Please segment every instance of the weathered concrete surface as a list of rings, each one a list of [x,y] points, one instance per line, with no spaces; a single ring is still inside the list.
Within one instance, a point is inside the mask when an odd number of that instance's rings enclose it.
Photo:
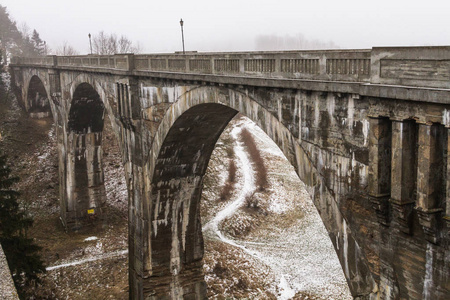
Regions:
[[[0,246],[0,298],[6,300],[18,300],[19,298],[12,278],[11,275],[6,258],[1,245]]]
[[[62,215],[67,227],[89,225],[89,208],[100,212],[105,199],[102,192],[101,137],[103,114],[108,114],[121,145],[129,193],[129,217],[130,297],[134,299],[182,298],[201,299],[206,295],[201,266],[203,244],[198,210],[204,173],[216,140],[230,119],[239,112],[253,120],[276,142],[306,184],[334,245],[352,293],[356,299],[445,299],[450,297],[449,216],[450,169],[448,160],[450,116],[449,112],[450,86],[445,70],[450,71],[450,47],[426,47],[422,48],[377,48],[360,51],[311,51],[301,52],[168,55],[53,57],[17,61],[13,68],[19,96],[33,94],[33,76],[39,78],[51,98],[50,107],[57,126],[60,167]]]

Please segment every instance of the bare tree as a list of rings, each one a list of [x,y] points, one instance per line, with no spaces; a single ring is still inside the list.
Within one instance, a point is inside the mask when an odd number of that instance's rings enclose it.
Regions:
[[[125,53],[130,52],[130,48],[132,47],[132,42],[124,36],[122,35],[118,41],[118,45],[119,53]]]
[[[67,56],[77,55],[79,54],[77,50],[70,45],[69,45],[67,41],[64,41],[63,44],[56,49],[55,52],[56,55]]]
[[[93,37],[92,47],[93,45],[93,53],[101,55],[111,55],[119,53],[140,53],[140,45],[134,46],[132,41],[125,36],[122,35],[119,39],[116,34],[106,34],[103,30]]]
[[[20,22],[22,23],[18,26],[19,31],[22,35],[23,38],[30,38],[31,36],[31,30],[29,26],[24,22]]]

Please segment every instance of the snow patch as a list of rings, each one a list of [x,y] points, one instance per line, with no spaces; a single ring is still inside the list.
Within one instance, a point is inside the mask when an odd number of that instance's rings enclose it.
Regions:
[[[280,293],[278,299],[281,300],[286,300],[291,298],[295,296],[295,290],[292,289],[289,284],[285,277],[285,275],[282,275],[278,287],[280,291]]]
[[[128,254],[128,250],[123,250],[119,251],[108,253],[94,257],[91,257],[86,259],[78,260],[54,266],[48,267],[47,266],[46,270],[49,271],[61,268],[73,266],[82,264],[95,261],[114,257],[118,256],[122,256],[126,254]]]

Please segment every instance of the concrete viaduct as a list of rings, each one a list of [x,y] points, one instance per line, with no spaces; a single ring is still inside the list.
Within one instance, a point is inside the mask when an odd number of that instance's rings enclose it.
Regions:
[[[199,207],[203,176],[216,141],[232,117],[239,112],[250,118],[275,141],[307,186],[335,248],[354,299],[450,299],[450,162],[447,157],[450,146],[450,47],[396,47],[361,50],[301,51],[232,53],[187,53],[140,55],[127,54],[107,56],[51,56],[36,58],[13,58],[11,70],[18,97],[25,108],[33,116],[52,115],[56,126],[59,160],[61,217],[66,228],[75,230],[88,224],[92,218],[102,219],[106,201],[102,163],[102,135],[104,116],[108,115],[120,144],[129,195],[129,271],[130,299],[202,299],[206,297],[206,287],[202,272],[203,243]]]

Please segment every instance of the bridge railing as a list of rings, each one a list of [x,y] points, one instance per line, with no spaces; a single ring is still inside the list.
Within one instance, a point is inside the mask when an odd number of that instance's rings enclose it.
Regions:
[[[21,65],[19,64],[28,65],[36,65],[53,66],[54,62],[53,57],[49,56],[44,56],[46,57],[13,57],[11,61],[12,64],[16,64]]]
[[[93,68],[106,71],[114,70],[135,72],[141,74],[152,72],[164,72],[232,76],[332,81],[357,82],[377,84],[430,87],[450,89],[450,46],[441,47],[392,47],[374,48],[366,50],[340,50],[306,51],[207,53],[194,52],[167,54],[145,54],[141,55],[123,54],[100,56],[96,55],[74,56],[53,56],[34,58],[15,57],[11,63],[17,65]]]
[[[22,65],[66,67],[82,67],[106,69],[126,70],[130,70],[129,58],[130,54],[118,54],[114,55],[103,55],[67,56],[57,56],[35,57],[13,57],[11,63],[14,65]]]
[[[203,53],[169,54],[135,55],[135,70],[141,71],[180,72],[187,73],[210,74],[238,76],[252,76],[274,78],[337,80],[342,81],[370,81],[370,50],[351,50],[347,51],[337,50],[328,51],[296,51],[274,52],[228,53]]]
[[[89,55],[85,56],[57,56],[57,66],[76,66],[85,67],[102,68],[124,70],[129,70],[129,62],[128,55],[105,55],[99,56],[95,55]]]

